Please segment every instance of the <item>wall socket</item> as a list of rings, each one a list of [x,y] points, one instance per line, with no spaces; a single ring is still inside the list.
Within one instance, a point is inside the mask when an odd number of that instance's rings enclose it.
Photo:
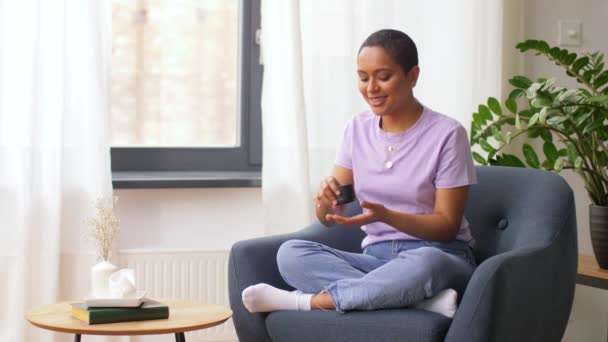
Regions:
[[[560,20],[558,23],[558,44],[561,46],[582,46],[582,23],[577,20]]]

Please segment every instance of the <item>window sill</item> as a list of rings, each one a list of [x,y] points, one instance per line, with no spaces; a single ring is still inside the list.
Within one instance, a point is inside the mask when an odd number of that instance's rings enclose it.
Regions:
[[[112,171],[112,181],[114,189],[144,189],[167,188],[207,188],[230,187],[234,188],[239,187],[261,187],[261,172],[211,171],[202,172],[186,171]]]

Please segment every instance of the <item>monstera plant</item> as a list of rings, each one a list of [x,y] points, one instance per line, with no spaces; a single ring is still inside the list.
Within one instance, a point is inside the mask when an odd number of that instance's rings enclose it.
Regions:
[[[600,52],[577,54],[558,47],[550,47],[547,42],[540,40],[525,40],[515,47],[521,52],[530,51],[561,67],[568,76],[576,80],[580,86],[576,88],[563,87],[556,84],[555,78],[541,78],[533,80],[523,76],[516,76],[509,80],[513,88],[503,106],[497,99],[490,97],[486,104],[481,104],[473,115],[471,130],[471,145],[482,153],[473,152],[473,157],[479,164],[539,168],[559,172],[565,169],[571,169],[581,177],[592,203],[590,207],[591,236],[594,253],[601,267],[608,268],[608,241],[602,241],[608,237],[608,71],[604,67],[604,55]],[[521,140],[523,158],[504,152],[504,147],[513,144],[517,140]]]

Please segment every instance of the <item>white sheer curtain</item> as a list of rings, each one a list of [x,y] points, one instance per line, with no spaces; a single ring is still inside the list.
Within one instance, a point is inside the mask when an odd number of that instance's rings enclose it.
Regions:
[[[453,2],[434,0],[305,0],[262,0],[262,44],[264,67],[262,112],[264,133],[263,150],[263,194],[267,232],[272,233],[293,231],[311,222],[314,218],[313,197],[322,178],[331,172],[335,152],[344,126],[351,116],[367,108],[357,91],[356,56],[359,46],[368,35],[377,30],[387,28],[399,29],[409,34],[418,45],[421,74],[414,94],[426,105],[457,119],[469,129],[471,115],[488,96],[500,96],[505,83],[503,79],[505,65],[505,49],[514,49],[511,28],[520,16],[517,6],[506,0],[474,0]]]
[[[82,289],[88,289],[89,273],[73,275],[72,267],[79,252],[93,252],[84,234],[86,218],[92,214],[91,206],[94,199],[111,194],[108,135],[110,30],[110,1],[54,0],[26,0],[20,1],[0,0],[0,224],[2,236],[0,242],[0,341],[46,341],[73,338],[65,334],[53,334],[32,326],[24,320],[25,311],[33,307],[83,296]]]

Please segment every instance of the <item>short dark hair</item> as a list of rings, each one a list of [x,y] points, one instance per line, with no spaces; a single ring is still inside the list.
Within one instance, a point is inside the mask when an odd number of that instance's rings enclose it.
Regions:
[[[393,58],[395,62],[401,66],[405,75],[411,70],[413,66],[418,65],[418,55],[416,46],[413,40],[405,33],[394,29],[384,29],[372,33],[362,44],[359,50],[359,54],[364,47],[371,47],[378,46],[384,48],[387,53]]]

